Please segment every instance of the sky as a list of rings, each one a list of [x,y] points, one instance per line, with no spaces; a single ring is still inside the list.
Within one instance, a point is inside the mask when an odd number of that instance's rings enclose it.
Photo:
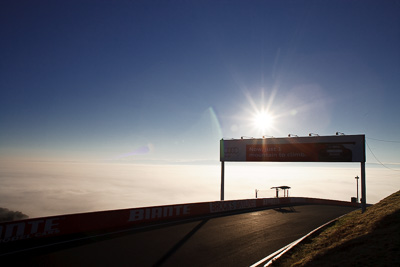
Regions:
[[[31,206],[26,213],[35,216],[160,204],[218,200],[220,172],[219,161],[219,139],[271,136],[285,138],[289,133],[305,137],[310,133],[333,135],[337,132],[348,134],[365,134],[367,144],[367,200],[374,203],[400,188],[400,143],[399,102],[400,90],[400,1],[99,1],[6,1],[0,3],[0,152],[0,206],[22,210]],[[254,197],[254,189],[289,184],[294,195],[322,197],[347,200],[355,194],[355,176],[360,175],[359,164],[257,164],[231,164],[227,165],[226,199]],[[322,192],[303,184],[318,185],[321,175],[327,175],[326,184],[316,187],[330,189]],[[267,114],[269,123],[262,126],[254,124],[259,114]],[[334,177],[338,177],[338,182],[329,184]]]

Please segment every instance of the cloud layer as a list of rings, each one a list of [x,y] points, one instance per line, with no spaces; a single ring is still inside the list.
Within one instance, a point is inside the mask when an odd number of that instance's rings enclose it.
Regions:
[[[12,210],[17,210],[34,217],[128,208],[219,200],[221,180],[219,164],[209,165],[188,165],[120,164],[33,162],[10,162],[0,161],[0,202],[2,207]],[[225,163],[225,199],[243,199],[255,197],[255,189],[261,190],[259,197],[275,197],[275,192],[271,186],[291,185],[290,196],[296,196],[324,198],[350,201],[350,198],[356,196],[356,185],[355,176],[360,176],[360,164],[335,164],[331,165],[264,163],[257,164],[239,163]],[[367,203],[374,203],[399,189],[399,175],[383,168],[367,167]]]

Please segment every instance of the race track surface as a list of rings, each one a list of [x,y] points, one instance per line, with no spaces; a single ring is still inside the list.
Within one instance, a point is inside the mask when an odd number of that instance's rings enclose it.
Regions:
[[[315,205],[306,205],[276,209],[269,209],[221,217],[206,219],[144,229],[127,231],[120,233],[105,233],[76,241],[68,242],[56,245],[36,248],[14,253],[0,257],[1,261],[13,262],[17,265],[24,264],[28,266],[249,266],[295,240],[303,236],[319,226],[337,217],[356,209],[351,207]]]

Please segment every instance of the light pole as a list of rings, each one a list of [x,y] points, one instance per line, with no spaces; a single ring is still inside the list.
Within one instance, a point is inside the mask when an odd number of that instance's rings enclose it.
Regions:
[[[358,182],[359,176],[358,175],[354,178],[356,179],[357,189],[357,203],[359,203],[359,199],[358,186]]]

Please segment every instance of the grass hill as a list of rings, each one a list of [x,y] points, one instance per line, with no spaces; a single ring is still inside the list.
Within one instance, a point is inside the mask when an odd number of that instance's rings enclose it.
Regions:
[[[275,262],[272,266],[400,266],[400,190],[374,205],[370,207],[369,206],[364,214],[359,210],[350,213],[338,220],[335,224],[321,232],[319,235],[310,237],[304,242],[287,253]]]

